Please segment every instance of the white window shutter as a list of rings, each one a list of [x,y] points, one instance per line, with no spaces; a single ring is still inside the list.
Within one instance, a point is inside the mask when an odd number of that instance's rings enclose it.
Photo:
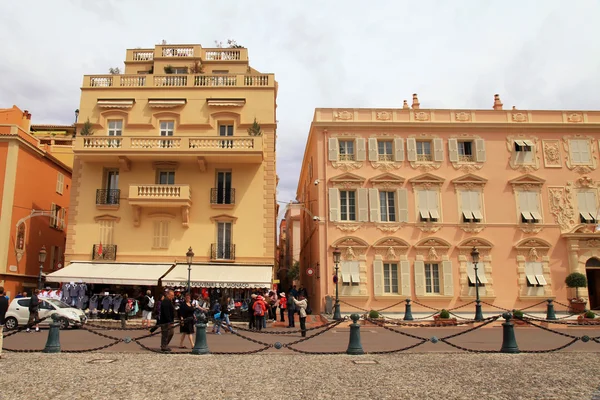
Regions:
[[[418,210],[421,217],[425,218],[429,218],[428,196],[427,195],[428,191],[424,190],[418,190],[417,194],[418,196]]]
[[[375,138],[369,138],[368,142],[369,150],[368,148],[369,153],[368,157],[370,162],[371,161],[378,161],[378,146],[377,139]]]
[[[416,296],[423,296],[425,293],[425,280],[424,261],[415,260],[414,264],[415,284],[415,292]]]
[[[478,218],[477,214],[483,215],[482,214],[481,199],[481,193],[477,191],[474,191],[470,192],[470,209],[474,214],[475,218]]]
[[[577,140],[571,140],[569,141],[571,157],[573,163],[581,163],[581,156],[579,146],[579,141]]]
[[[167,221],[162,221],[161,243],[161,244],[163,248],[168,248],[169,234],[169,222]]]
[[[63,209],[62,207],[61,212],[60,229],[64,230],[66,225],[65,221],[66,219],[66,211],[67,211],[64,207]]]
[[[338,139],[336,138],[329,138],[328,143],[328,160],[331,161],[338,161],[338,154],[339,150]]]
[[[394,160],[397,162],[401,162],[404,161],[404,143],[402,138],[395,138],[394,141],[394,146],[395,156]]]
[[[427,200],[428,208],[430,213],[433,218],[440,218],[440,209],[439,205],[438,192],[434,190],[430,190],[428,191],[427,192]]]
[[[369,222],[368,194],[368,188],[357,188],[358,206],[358,222]]]
[[[531,191],[533,192],[527,192],[528,202],[528,211],[540,213],[539,200],[539,193]]]
[[[339,190],[335,188],[329,188],[329,219],[331,222],[335,222],[339,221],[340,216],[339,215]]]
[[[379,195],[379,190],[375,188],[369,188],[369,197],[370,219],[371,222],[380,222]]]
[[[365,161],[366,159],[366,142],[365,138],[357,138],[356,141],[356,161]]]
[[[580,140],[579,145],[580,157],[582,165],[583,164],[588,164],[590,161],[590,142],[587,140]]]
[[[416,138],[407,138],[407,160],[410,162],[417,161]]]
[[[161,232],[160,221],[154,221],[154,228],[153,243],[153,247],[155,248],[159,248],[160,246],[160,234]]]
[[[402,188],[397,190],[397,194],[398,220],[400,222],[408,222],[408,196],[407,189]]]
[[[475,142],[475,161],[478,162],[485,162],[486,160],[486,154],[485,143],[484,139],[476,139]]]
[[[443,140],[440,138],[434,138],[433,140],[434,154],[434,161],[443,161],[444,159],[444,155]]]
[[[56,227],[57,221],[57,215],[56,204],[52,203],[51,206],[51,212],[50,223],[52,227]]]
[[[449,138],[451,139],[448,139],[449,159],[450,162],[458,162],[459,160],[458,147],[458,143],[457,139],[453,138]]]
[[[453,296],[454,294],[453,276],[452,269],[452,261],[443,261],[442,264],[443,273],[443,277],[444,295],[449,296]]]
[[[586,195],[586,201],[588,212],[595,218],[597,218],[597,215],[599,211],[597,206],[596,193],[594,192],[587,192]]]
[[[524,213],[530,212],[528,205],[528,192],[524,191],[520,191],[516,193],[518,194],[518,196],[520,212],[521,213],[526,212]]]
[[[400,274],[399,274],[401,281],[399,285],[401,288],[401,295],[405,296],[410,299],[411,295],[410,272],[410,264],[408,260],[404,260],[400,262]]]
[[[462,214],[466,214],[466,218],[470,218],[471,212],[471,201],[470,192],[468,191],[462,191],[460,192],[461,204],[461,210]]]
[[[383,260],[374,259],[373,264],[374,292],[375,296],[383,295]]]

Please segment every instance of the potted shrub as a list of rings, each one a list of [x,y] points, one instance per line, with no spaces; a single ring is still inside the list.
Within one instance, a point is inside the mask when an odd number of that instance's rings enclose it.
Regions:
[[[589,310],[584,313],[583,314],[578,316],[578,323],[583,324],[588,324],[592,323],[595,324],[600,323],[600,320],[596,320],[596,314],[590,310]]]
[[[442,309],[440,313],[434,316],[434,324],[437,326],[448,326],[457,325],[457,319],[455,318],[451,318],[450,315],[449,311],[445,309]]]
[[[520,310],[512,310],[512,314],[513,316],[512,320],[514,325],[517,326],[523,326],[528,324],[524,321],[522,319],[524,315],[522,311]]]
[[[379,325],[376,323],[383,324],[383,319],[378,311],[374,310],[370,310],[369,312],[364,315],[363,324],[367,323],[371,323],[371,324],[375,323],[375,325]],[[371,320],[372,321],[367,321],[367,319]]]
[[[174,72],[174,70],[172,66],[170,65],[168,65],[164,67],[164,72],[167,74],[173,74]]]
[[[583,287],[587,287],[587,279],[585,275],[577,272],[573,272],[566,277],[565,282],[568,288],[576,288],[576,297],[569,299],[570,304],[571,312],[575,314],[582,314],[585,310],[586,300],[579,296],[579,288]]]

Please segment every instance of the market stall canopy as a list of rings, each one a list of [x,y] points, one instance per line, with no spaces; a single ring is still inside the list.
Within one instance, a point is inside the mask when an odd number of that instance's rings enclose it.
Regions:
[[[94,284],[144,285],[148,285],[153,286],[158,284],[158,280],[170,271],[173,266],[172,264],[146,264],[124,263],[104,263],[82,262],[73,262],[67,266],[46,276],[46,282],[82,282]]]
[[[272,285],[272,275],[273,267],[268,265],[257,266],[239,265],[219,265],[210,264],[206,265],[192,265],[191,270],[190,279],[191,287],[216,288],[270,288]],[[174,287],[183,286],[187,286],[188,278],[188,266],[185,264],[179,264],[168,273],[162,280],[163,286],[170,286]]]

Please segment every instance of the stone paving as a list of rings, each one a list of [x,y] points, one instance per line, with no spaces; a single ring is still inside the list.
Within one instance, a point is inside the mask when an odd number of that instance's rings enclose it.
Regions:
[[[600,398],[600,365],[597,354],[589,353],[522,354],[450,354],[444,353],[349,356],[345,355],[325,356],[266,354],[244,356],[135,354],[111,353],[67,354],[39,354],[5,353],[0,361],[0,399],[126,399],[130,400],[175,399],[340,399],[468,399],[513,400],[518,399],[573,400]],[[376,363],[354,364],[358,361],[376,361]]]

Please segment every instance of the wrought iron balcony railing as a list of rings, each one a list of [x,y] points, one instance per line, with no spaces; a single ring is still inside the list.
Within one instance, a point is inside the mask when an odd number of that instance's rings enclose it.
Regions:
[[[224,244],[212,243],[211,246],[211,260],[235,260],[235,244]]]
[[[100,260],[115,261],[117,253],[117,245],[107,244],[93,244],[92,260]]]
[[[97,189],[96,194],[96,205],[119,205],[120,199],[120,189]]]
[[[235,204],[235,189],[233,188],[228,189],[222,188],[211,188],[211,199],[210,197],[211,204],[216,204],[231,205]]]

